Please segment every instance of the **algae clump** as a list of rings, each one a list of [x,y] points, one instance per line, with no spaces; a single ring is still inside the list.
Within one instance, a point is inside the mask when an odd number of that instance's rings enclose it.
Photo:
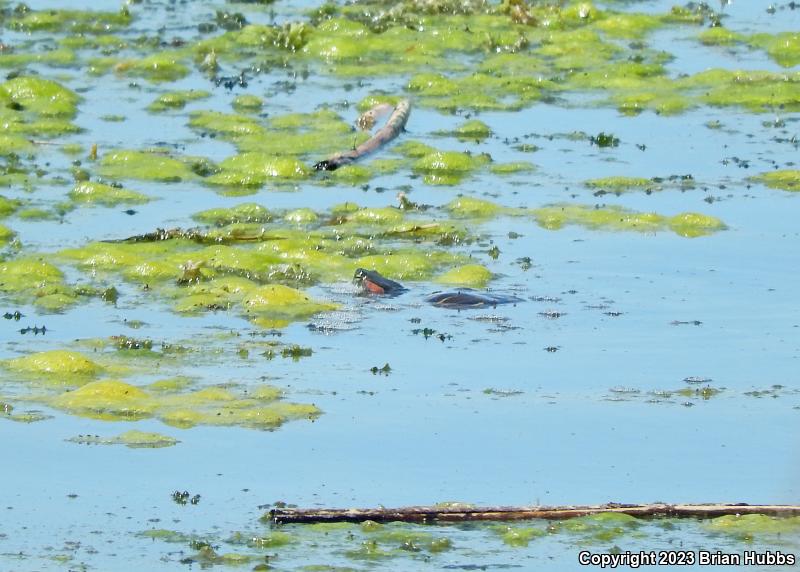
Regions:
[[[237,96],[232,103],[232,107],[237,111],[242,112],[256,113],[260,112],[263,106],[263,99],[257,96],[247,94],[243,95]]]
[[[77,202],[84,203],[93,203],[108,206],[114,206],[120,204],[142,204],[150,201],[149,197],[141,193],[96,182],[87,182],[78,183],[68,195]]]
[[[0,84],[0,98],[6,98],[26,110],[45,117],[59,117],[72,118],[76,113],[80,97],[72,91],[54,81],[37,77],[20,76]]]
[[[233,156],[222,161],[219,165],[220,172],[211,176],[205,180],[212,185],[242,187],[261,186],[270,180],[293,180],[308,177],[309,171],[305,165],[293,157],[282,157],[269,155],[257,152],[251,152]]]
[[[501,207],[495,203],[488,201],[471,197],[460,197],[446,204],[444,208],[450,212],[453,216],[476,218],[492,217],[501,211]]]
[[[486,162],[484,156],[474,157],[464,153],[448,151],[436,151],[425,155],[414,162],[413,167],[414,171],[423,174],[426,183],[434,185],[450,185],[458,183],[464,176]]]
[[[119,74],[138,77],[142,77],[152,82],[165,82],[174,81],[182,78],[189,74],[189,69],[179,61],[179,59],[167,53],[162,53],[135,60],[127,60],[120,62],[114,67],[114,71]]]
[[[183,162],[164,154],[129,150],[121,150],[104,155],[100,162],[100,171],[102,175],[114,179],[134,179],[163,182],[177,182],[187,179],[195,178],[194,172]]]
[[[221,226],[238,223],[262,223],[270,221],[272,217],[269,211],[264,207],[255,203],[245,203],[229,208],[218,208],[201,211],[191,216],[199,222]]]
[[[800,33],[794,32],[784,32],[776,34],[754,34],[749,39],[750,44],[764,49],[771,58],[782,67],[793,67],[800,64]]]
[[[622,192],[634,189],[651,190],[656,189],[656,184],[650,179],[637,177],[616,176],[603,178],[593,179],[585,181],[585,185],[590,188],[595,188],[614,193]]]
[[[12,371],[27,374],[80,377],[78,376],[93,377],[102,372],[103,368],[79,352],[60,350],[52,350],[6,360],[0,362],[3,366]]]
[[[153,404],[148,393],[137,387],[118,380],[102,380],[89,383],[73,391],[66,392],[50,400],[51,405],[78,415],[105,420],[121,420],[125,419],[134,420],[150,416],[153,410]]]
[[[450,270],[436,278],[435,282],[442,284],[478,288],[483,288],[490,282],[493,276],[491,272],[485,267],[481,265],[474,264],[461,266]]]
[[[148,106],[148,110],[155,112],[160,112],[168,110],[178,110],[184,108],[187,103],[198,100],[205,99],[211,96],[210,92],[202,90],[185,90],[165,93],[160,96]]]
[[[0,263],[0,291],[10,293],[28,293],[33,290],[42,290],[51,286],[58,286],[63,284],[63,274],[58,268],[51,264],[42,260],[32,259],[19,259]]]
[[[755,514],[747,515],[728,515],[712,519],[704,523],[704,528],[711,532],[727,534],[748,542],[760,537],[770,535],[796,535],[800,530],[800,517],[777,517]]]
[[[3,225],[0,225],[0,244],[6,243],[10,241],[14,238],[15,234],[11,229]]]
[[[320,312],[334,310],[339,306],[335,304],[317,301],[300,291],[290,287],[278,284],[279,285],[270,285],[254,288],[244,299],[243,304],[248,314],[254,317],[262,317],[292,320],[301,319]]]
[[[707,235],[717,231],[726,229],[726,225],[719,219],[715,217],[696,213],[681,213],[670,218],[668,222],[669,227],[676,233],[687,238],[692,238]]]
[[[761,174],[752,178],[753,181],[762,183],[768,187],[778,189],[795,192],[800,191],[800,170],[777,170]]]

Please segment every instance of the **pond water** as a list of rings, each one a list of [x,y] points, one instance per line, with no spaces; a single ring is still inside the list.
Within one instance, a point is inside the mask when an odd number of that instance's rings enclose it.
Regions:
[[[14,570],[170,570],[213,566],[279,570],[580,569],[578,551],[703,550],[800,553],[800,520],[760,518],[698,521],[609,519],[458,526],[367,525],[273,526],[259,519],[278,501],[309,508],[424,505],[454,501],[487,505],[734,502],[796,505],[799,499],[800,345],[797,136],[800,105],[800,11],[791,3],[719,2],[676,9],[667,1],[509,3],[510,8],[477,2],[335,3],[134,2],[121,13],[118,2],[2,2],[0,185],[0,417],[0,570]],[[310,165],[367,137],[349,128],[370,101],[410,97],[414,111],[398,140],[352,168],[317,174]],[[428,294],[465,286],[516,296],[520,303],[462,310],[432,307]],[[358,266],[372,267],[409,288],[397,298],[364,297],[350,281]],[[115,242],[160,229],[200,229],[168,241]],[[471,119],[486,133],[457,134]],[[173,498],[172,491],[187,491],[196,503]],[[416,208],[398,209],[400,191]]]

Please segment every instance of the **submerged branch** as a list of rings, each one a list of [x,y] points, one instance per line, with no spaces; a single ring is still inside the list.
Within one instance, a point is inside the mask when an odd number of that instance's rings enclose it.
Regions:
[[[271,520],[277,524],[337,522],[361,522],[365,521],[386,522],[400,521],[417,523],[458,522],[481,520],[502,521],[539,519],[558,520],[602,513],[618,513],[638,517],[707,518],[728,515],[758,514],[781,517],[800,516],[800,506],[794,505],[703,504],[647,504],[643,505],[610,503],[605,505],[548,507],[544,506],[518,507],[473,507],[461,505],[440,507],[434,506],[364,509],[311,509],[289,508],[274,509],[269,512]]]
[[[411,106],[409,100],[401,100],[394,108],[394,110],[384,126],[380,129],[368,140],[352,150],[337,153],[326,159],[315,164],[314,169],[331,171],[348,164],[376,151],[399,135],[404,129],[411,111]],[[359,125],[369,125],[383,111],[386,104],[380,104],[363,115],[359,121]]]
[[[186,229],[177,228],[167,229],[159,228],[152,232],[132,236],[120,239],[110,239],[101,241],[107,243],[130,243],[157,242],[178,239],[188,240],[201,244],[224,244],[248,242],[260,242],[286,239],[285,237],[273,236],[260,232],[253,234],[234,232],[227,234],[221,234],[217,232],[208,233],[198,228]]]

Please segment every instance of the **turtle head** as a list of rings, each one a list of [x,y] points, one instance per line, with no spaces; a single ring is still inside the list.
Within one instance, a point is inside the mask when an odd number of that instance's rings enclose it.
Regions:
[[[362,284],[364,280],[368,275],[368,271],[362,268],[357,268],[354,274],[353,281],[356,284]]]

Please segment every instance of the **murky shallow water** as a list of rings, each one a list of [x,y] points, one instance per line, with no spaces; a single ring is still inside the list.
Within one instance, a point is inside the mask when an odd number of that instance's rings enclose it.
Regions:
[[[394,506],[456,500],[481,504],[576,504],[618,501],[797,503],[800,478],[796,436],[800,423],[798,282],[797,196],[746,182],[746,177],[796,162],[797,113],[751,114],[732,108],[702,108],[674,116],[621,116],[616,110],[585,106],[586,94],[570,95],[558,104],[539,103],[521,111],[480,113],[495,135],[481,144],[440,138],[431,133],[460,124],[463,118],[415,108],[405,136],[445,149],[487,152],[498,162],[532,160],[538,170],[502,178],[481,172],[455,188],[424,185],[408,172],[374,177],[368,187],[299,183],[287,193],[265,189],[245,198],[224,196],[196,182],[131,184],[157,200],[124,214],[124,208],[78,208],[58,221],[6,220],[28,252],[52,252],[84,242],[135,235],[159,227],[192,226],[191,213],[248,200],[275,210],[309,207],[322,211],[347,200],[378,208],[394,203],[397,189],[411,184],[413,201],[441,206],[460,193],[526,208],[558,202],[601,203],[669,214],[692,210],[722,218],[729,230],[690,240],[672,233],[614,233],[569,226],[554,233],[525,218],[503,217],[473,225],[484,240],[460,247],[497,275],[490,287],[527,300],[512,307],[460,312],[429,307],[423,298],[441,285],[410,282],[411,292],[386,302],[353,297],[337,283],[315,285],[310,292],[345,304],[345,330],[329,335],[307,329],[308,319],[283,328],[280,340],[314,349],[313,355],[297,361],[237,353],[259,330],[230,312],[178,318],[165,303],[141,298],[133,285],[119,285],[122,296],[115,307],[96,300],[60,314],[40,314],[34,306],[14,306],[25,318],[0,322],[2,357],[73,346],[75,339],[124,334],[207,347],[215,353],[194,363],[164,364],[142,378],[157,379],[173,373],[255,385],[264,375],[293,401],[315,404],[325,413],[313,422],[293,421],[271,432],[231,427],[178,429],[154,420],[111,423],[73,416],[32,403],[53,418],[30,425],[1,420],[4,467],[0,479],[0,567],[4,570],[129,569],[131,561],[152,570],[173,570],[194,553],[187,539],[173,544],[134,535],[150,529],[175,530],[233,551],[269,555],[270,564],[285,571],[316,563],[362,569],[578,569],[578,549],[657,550],[677,546],[739,552],[751,548],[798,552],[797,535],[757,538],[753,544],[708,532],[702,523],[648,523],[635,533],[602,540],[553,535],[534,539],[525,547],[507,547],[491,529],[446,527],[422,530],[452,539],[453,550],[360,559],[346,553],[370,538],[358,527],[324,530],[285,526],[292,543],[255,549],[224,543],[235,532],[263,538],[262,505],[280,500],[303,506]],[[161,88],[108,76],[97,78],[31,64],[46,77],[60,77],[85,98],[75,122],[86,130],[64,140],[90,146],[137,149],[164,144],[218,161],[235,152],[231,143],[199,137],[185,125],[192,109],[227,110],[235,94],[266,94],[265,113],[276,115],[334,104],[349,121],[357,116],[352,105],[376,90],[400,92],[408,76],[351,80],[312,74],[287,93],[284,71],[254,76],[246,90],[227,91],[194,74]],[[652,47],[673,52],[670,74],[693,73],[709,67],[781,70],[763,52],[689,45],[694,29],[672,28],[649,35]],[[194,37],[195,24],[226,4],[204,2],[168,9],[158,2],[135,8],[137,32],[165,24],[168,36]],[[646,177],[692,174],[694,188],[594,196],[585,179],[620,175]],[[728,28],[742,32],[797,30],[800,11],[786,9],[771,17],[760,3],[737,2],[725,8]],[[162,450],[78,445],[64,441],[79,434],[115,435],[129,429],[163,432],[181,441]],[[179,112],[155,117],[143,109],[159,92],[194,88],[208,89],[212,96]],[[2,192],[46,208],[62,200],[72,184],[38,185],[34,193],[11,187]],[[36,158],[54,172],[68,175],[70,157],[43,145]],[[723,390],[710,398],[679,394],[687,377],[709,378],[708,386]],[[566,134],[613,132],[621,145],[603,150]],[[611,3],[614,8],[664,13],[670,2]],[[202,495],[199,505],[178,506],[169,497],[175,489]],[[253,22],[270,22],[269,9],[233,4]],[[277,4],[276,20],[295,20],[304,8]],[[47,324],[46,336],[18,335],[20,327]],[[533,154],[513,149],[516,137],[540,147]],[[413,333],[421,328],[436,330],[445,340]],[[124,325],[135,319],[147,324],[135,332]],[[124,122],[102,121],[109,114],[125,114]],[[388,377],[369,370],[391,363]],[[117,3],[101,3],[91,8],[116,10]],[[497,260],[486,255],[491,245],[500,248]],[[62,5],[30,2],[33,9]]]

